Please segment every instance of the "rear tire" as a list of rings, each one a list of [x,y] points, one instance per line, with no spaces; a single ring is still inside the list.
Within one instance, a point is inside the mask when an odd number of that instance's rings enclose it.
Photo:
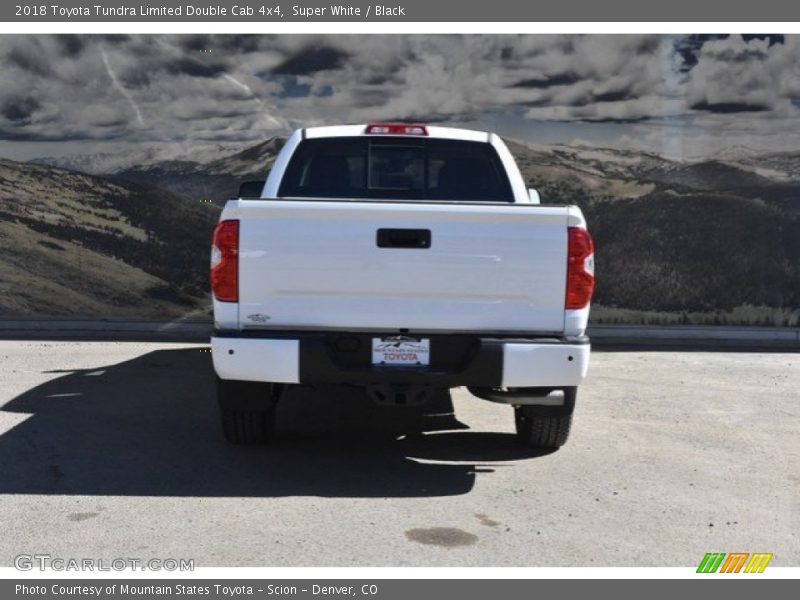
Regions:
[[[519,441],[528,446],[548,450],[555,450],[564,445],[568,439],[571,428],[572,418],[576,393],[576,388],[566,388],[565,393],[565,405],[561,407],[523,406],[514,407],[516,432]]]
[[[273,436],[275,423],[276,404],[280,387],[274,384],[231,380],[224,380],[217,378],[217,396],[220,407],[223,433],[228,442],[238,445],[260,445],[268,443]]]

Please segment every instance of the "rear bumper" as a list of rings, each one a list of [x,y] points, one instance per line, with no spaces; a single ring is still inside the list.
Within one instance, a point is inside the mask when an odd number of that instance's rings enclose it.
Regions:
[[[442,387],[472,386],[477,387],[548,387],[559,388],[579,385],[585,377],[589,364],[590,346],[588,337],[496,337],[492,336],[417,334],[431,339],[432,365],[425,367],[389,367],[371,365],[368,359],[353,359],[332,349],[330,332],[217,331],[211,339],[212,358],[216,374],[223,379],[283,383],[323,384],[340,383],[367,385],[376,384],[415,384]],[[433,360],[438,347],[444,349],[440,361]],[[375,334],[352,334],[363,340]]]

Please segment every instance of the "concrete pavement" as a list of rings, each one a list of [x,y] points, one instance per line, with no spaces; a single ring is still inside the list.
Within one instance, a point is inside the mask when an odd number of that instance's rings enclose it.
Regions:
[[[226,445],[218,426],[210,358],[205,345],[126,342],[1,341],[0,350],[0,520],[0,565],[10,566],[17,554],[47,553],[63,557],[194,558],[197,566],[694,566],[706,552],[774,552],[773,566],[800,566],[800,358],[796,353],[594,352],[588,380],[581,386],[571,441],[559,451],[545,456],[515,444],[511,409],[473,399],[463,388],[442,396],[424,410],[378,408],[353,390],[295,390],[279,406],[279,435],[272,447],[243,448]]]

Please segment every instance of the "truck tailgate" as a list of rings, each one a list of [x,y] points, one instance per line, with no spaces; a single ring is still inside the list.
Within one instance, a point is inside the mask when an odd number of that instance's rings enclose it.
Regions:
[[[243,327],[393,330],[554,333],[564,330],[568,211],[566,207],[504,204],[289,200],[240,201],[226,209],[224,218],[241,218],[239,237],[239,323]]]

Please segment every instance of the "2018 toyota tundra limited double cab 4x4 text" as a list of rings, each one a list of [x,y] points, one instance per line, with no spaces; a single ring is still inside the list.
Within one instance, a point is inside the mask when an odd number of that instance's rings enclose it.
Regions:
[[[362,386],[376,402],[403,405],[421,404],[437,389],[464,386],[477,398],[514,406],[517,437],[527,445],[552,449],[563,445],[569,433],[578,387],[586,375],[591,348],[585,332],[594,285],[593,243],[577,206],[540,205],[537,192],[528,189],[505,143],[494,133],[420,125],[386,123],[309,128],[296,131],[287,141],[255,198],[229,200],[214,231],[210,274],[213,297],[215,329],[211,342],[224,434],[232,443],[264,443],[272,436],[276,403],[289,385],[348,384]]]

